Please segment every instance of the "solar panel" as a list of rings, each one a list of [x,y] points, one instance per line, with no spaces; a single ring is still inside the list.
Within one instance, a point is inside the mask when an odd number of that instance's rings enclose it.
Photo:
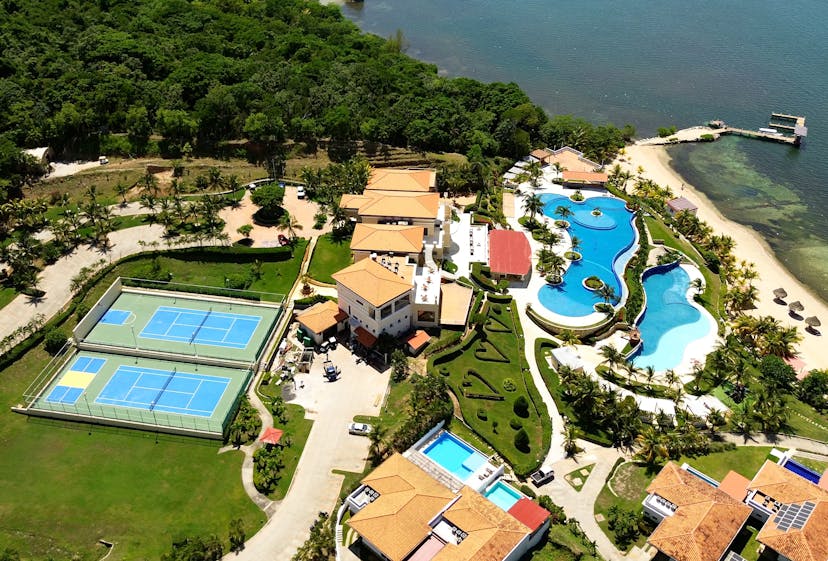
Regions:
[[[779,530],[786,532],[791,529],[802,529],[813,511],[815,507],[815,503],[811,502],[805,502],[801,504],[793,504],[783,505],[779,510],[776,517],[774,519],[774,523]]]

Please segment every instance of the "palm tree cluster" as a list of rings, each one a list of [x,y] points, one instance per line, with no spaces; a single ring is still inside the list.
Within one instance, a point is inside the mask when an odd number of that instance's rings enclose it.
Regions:
[[[348,193],[356,194],[362,192],[367,184],[370,177],[370,166],[364,157],[358,156],[341,163],[332,163],[324,168],[303,167],[300,171],[300,179],[304,182],[307,196],[325,206],[329,207],[337,203],[342,195]]]
[[[697,427],[701,424],[700,420],[682,410],[677,409],[675,418],[665,415],[658,416],[655,423],[645,425],[635,440],[636,458],[649,465],[656,465],[661,464],[670,459],[676,460],[683,456],[694,456],[707,454],[710,450],[710,438]]]
[[[165,227],[168,237],[184,234],[194,235],[205,239],[222,238],[223,221],[219,217],[219,211],[230,202],[222,195],[203,192],[209,189],[225,187],[230,191],[238,188],[238,179],[235,175],[224,179],[217,168],[211,168],[206,176],[197,176],[195,182],[196,188],[204,194],[194,197],[184,197],[188,189],[185,184],[177,179],[172,180],[164,197],[154,176],[147,174],[140,183],[140,205],[149,211],[151,221],[158,223]]]

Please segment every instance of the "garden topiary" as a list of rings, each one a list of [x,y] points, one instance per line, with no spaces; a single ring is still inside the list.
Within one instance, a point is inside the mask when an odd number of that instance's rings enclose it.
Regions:
[[[486,421],[487,419],[487,413],[484,409],[480,408],[478,408],[477,412],[477,416],[479,420]]]
[[[529,418],[529,405],[528,401],[525,396],[521,395],[517,397],[514,403],[513,408],[514,413],[519,417],[524,418]]]
[[[510,421],[509,423],[510,427],[514,430],[519,430],[523,427],[521,421],[518,419],[513,417]]]
[[[514,392],[516,389],[516,385],[513,379],[511,378],[506,378],[505,380],[504,378],[502,385],[503,385],[503,389],[508,392]]]
[[[530,451],[530,442],[529,437],[525,429],[522,428],[516,432],[514,438],[514,445],[516,449],[522,452],[526,453]]]
[[[65,332],[57,329],[51,329],[44,335],[44,349],[51,355],[56,355],[66,343],[68,338]]]

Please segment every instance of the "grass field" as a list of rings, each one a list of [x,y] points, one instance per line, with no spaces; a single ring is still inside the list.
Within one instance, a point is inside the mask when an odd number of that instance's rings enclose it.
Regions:
[[[308,275],[312,278],[318,281],[331,284],[335,282],[331,276],[334,273],[346,267],[351,264],[350,243],[350,239],[346,239],[341,241],[334,241],[329,233],[318,238],[308,270]]]
[[[0,441],[3,447],[0,463],[0,548],[11,547],[20,552],[22,558],[96,560],[105,553],[96,541],[100,538],[117,543],[109,559],[157,559],[169,549],[172,538],[190,535],[215,535],[226,541],[229,520],[241,517],[249,537],[266,521],[264,516],[244,493],[240,476],[242,457],[237,451],[218,455],[219,442],[161,436],[158,440],[150,433],[77,424],[39,421],[9,411],[21,400],[21,394],[50,358],[39,346],[0,372]],[[231,254],[219,261],[215,254],[211,260],[159,257],[159,262],[173,272],[175,281],[220,285],[227,270],[249,271],[250,264],[232,262],[238,260]],[[264,263],[265,276],[254,284],[253,289],[285,292],[296,277],[304,245],[288,261]],[[83,302],[92,305],[117,276],[134,276],[152,263],[152,258],[143,258],[117,266],[89,292]],[[73,314],[60,328],[69,332],[77,320]]]

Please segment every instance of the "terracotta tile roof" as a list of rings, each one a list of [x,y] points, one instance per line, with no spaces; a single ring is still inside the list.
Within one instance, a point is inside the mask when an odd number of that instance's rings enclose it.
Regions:
[[[499,561],[505,558],[524,537],[530,533],[530,529],[524,524],[469,487],[465,486],[459,491],[460,497],[442,516],[468,534],[460,544],[448,544],[435,556],[433,561],[456,561],[483,560]]]
[[[436,170],[432,169],[406,169],[384,168],[376,168],[371,171],[371,176],[365,189],[370,190],[399,191],[420,192],[436,191]]]
[[[429,342],[431,336],[423,330],[417,330],[404,340],[414,353],[420,349]]]
[[[766,461],[751,481],[747,489],[757,491],[783,504],[800,504],[807,501],[817,505],[801,529],[791,528],[783,530],[776,525],[772,516],[757,535],[757,540],[793,561],[825,561],[828,557],[828,491],[783,467],[771,461]]]
[[[440,325],[465,325],[467,320],[473,295],[473,289],[461,285],[456,283],[445,283],[441,285],[440,320]]]
[[[525,497],[518,500],[507,512],[528,527],[533,532],[539,528],[549,517],[550,513],[533,501]]]
[[[778,528],[773,517],[766,523],[757,535],[757,540],[792,561],[825,561],[828,557],[828,505],[828,501],[822,500],[817,503],[809,517],[801,529],[791,528],[786,531]]]
[[[407,226],[385,225],[359,223],[355,226],[350,245],[351,250],[356,251],[383,252],[418,253],[422,252],[424,231],[423,227],[417,226]]]
[[[380,307],[395,298],[404,294],[412,289],[412,284],[371,259],[364,259],[332,275],[333,279],[339,284],[344,286],[375,307]]]
[[[677,561],[717,561],[722,557],[749,517],[753,510],[746,505],[738,502],[723,493],[719,493],[727,502],[712,500],[686,505],[679,507],[673,515],[665,518],[647,540],[650,544]]]
[[[750,480],[737,472],[731,470],[720,483],[719,489],[738,501],[744,501],[747,494],[747,488],[750,483]]]
[[[648,542],[661,551],[678,561],[719,561],[752,512],[751,508],[685,470],[673,462],[668,462],[647,488],[647,492],[656,494],[678,506],[676,512],[663,520],[649,538]]]
[[[449,490],[399,454],[394,454],[361,481],[377,491],[381,496],[352,517],[348,522],[351,527],[380,550],[392,561],[401,561],[432,531],[428,523],[455,497]]]
[[[531,250],[528,240],[523,232],[508,230],[491,230],[489,234],[489,265],[493,273],[516,275],[524,275],[529,272],[531,265]]]
[[[760,492],[783,504],[796,503],[809,500],[813,501],[822,500],[828,500],[828,492],[800,476],[781,466],[771,461],[766,461],[750,483],[747,489]]]
[[[337,325],[338,322],[343,321],[348,318],[347,314],[339,308],[337,303],[332,301],[328,301],[315,304],[297,315],[297,320],[304,326],[312,332],[318,334]]]
[[[372,334],[365,329],[361,326],[358,326],[354,331],[356,338],[357,342],[368,349],[372,349],[378,340],[377,337]]]
[[[547,163],[545,159],[553,154],[547,149],[535,149],[530,152],[530,156],[534,157],[542,162]]]
[[[551,165],[556,163],[560,165],[564,170],[590,172],[599,168],[600,164],[583,157],[583,153],[568,146],[555,150],[551,151],[550,155],[544,161]]]
[[[416,192],[367,190],[361,195],[343,195],[340,201],[340,207],[349,210],[355,210],[359,216],[410,218],[413,219],[436,219],[439,207],[439,193],[433,192],[424,193]]]
[[[605,183],[608,181],[608,177],[606,173],[599,172],[579,171],[564,171],[562,174],[562,178],[564,182],[584,183]]]

